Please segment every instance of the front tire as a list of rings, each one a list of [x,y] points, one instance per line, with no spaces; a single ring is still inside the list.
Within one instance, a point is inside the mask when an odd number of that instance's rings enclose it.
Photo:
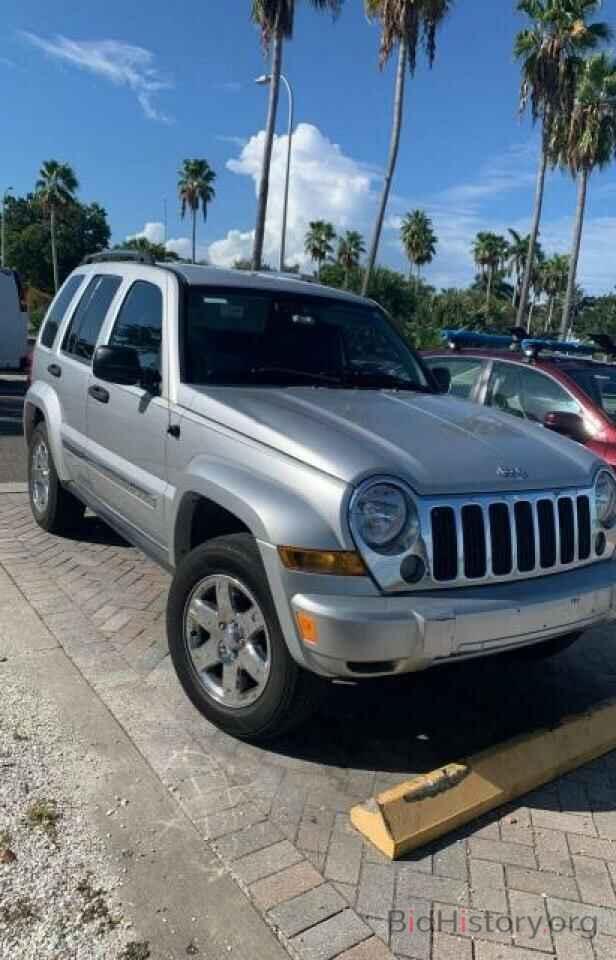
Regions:
[[[248,534],[235,534],[214,539],[194,549],[179,566],[171,587],[167,610],[167,630],[171,657],[180,682],[191,701],[204,716],[221,729],[238,738],[253,742],[266,742],[285,734],[304,720],[311,710],[315,686],[312,676],[298,666],[289,653],[281,630],[261,558],[253,537]]]
[[[35,520],[40,527],[51,534],[65,535],[75,532],[83,518],[85,507],[81,502],[62,486],[53,461],[46,427],[43,421],[34,428],[29,445],[28,468],[28,483],[31,509]]]

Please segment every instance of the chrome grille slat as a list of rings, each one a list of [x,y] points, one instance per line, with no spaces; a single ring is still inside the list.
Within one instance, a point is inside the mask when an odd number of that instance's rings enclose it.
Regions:
[[[447,508],[453,512],[452,527],[455,519],[457,555],[436,568],[448,570],[448,576],[433,577],[437,586],[472,585],[493,581],[501,582],[542,576],[588,564],[597,559],[593,549],[595,530],[594,511],[587,509],[592,500],[592,491],[585,490],[545,491],[517,494],[432,499],[423,505],[423,513],[429,533],[427,540],[430,569],[434,571],[439,548],[438,536],[433,535],[432,511]],[[592,545],[588,554],[580,556],[580,548],[583,543]],[[483,524],[483,545],[475,539],[480,529],[479,519]],[[498,572],[508,569],[510,544],[511,567],[507,573]],[[510,541],[500,550],[505,535]],[[465,544],[465,531],[473,543]],[[452,575],[457,566],[457,577]]]

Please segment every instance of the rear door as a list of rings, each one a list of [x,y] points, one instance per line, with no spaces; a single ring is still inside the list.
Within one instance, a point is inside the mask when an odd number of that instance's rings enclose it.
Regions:
[[[88,476],[87,462],[86,399],[93,352],[106,315],[117,294],[122,282],[122,277],[105,274],[92,276],[84,290],[63,336],[60,351],[47,366],[47,375],[55,381],[62,409],[62,442],[66,465],[73,479],[80,485],[87,484]],[[41,336],[41,342],[47,331],[47,324]]]
[[[109,383],[90,376],[87,403],[87,423],[91,489],[99,500],[155,546],[165,548],[167,540],[164,521],[167,478],[166,459],[166,443],[169,424],[169,405],[167,397],[168,372],[165,366],[163,345],[167,279],[163,276],[159,279],[137,279],[124,288],[116,315],[110,318],[102,338],[103,343],[136,349],[145,378],[142,386],[128,386]]]

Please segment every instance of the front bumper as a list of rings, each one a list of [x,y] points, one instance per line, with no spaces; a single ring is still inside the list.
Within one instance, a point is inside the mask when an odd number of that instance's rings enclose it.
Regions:
[[[395,597],[332,596],[296,594],[290,598],[294,613],[302,611],[313,617],[317,628],[317,644],[303,644],[305,664],[320,674],[339,677],[380,676],[421,670],[437,664],[521,648],[547,639],[581,631],[616,617],[616,562],[611,560],[539,579]]]

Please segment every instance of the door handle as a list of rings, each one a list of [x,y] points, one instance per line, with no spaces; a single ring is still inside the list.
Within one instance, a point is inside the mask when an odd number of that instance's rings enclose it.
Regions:
[[[109,402],[110,396],[109,392],[105,389],[97,385],[93,385],[89,387],[88,392],[91,397],[99,402],[106,404]]]
[[[57,378],[61,377],[62,371],[60,365],[53,363],[48,366],[48,372],[52,375]]]

